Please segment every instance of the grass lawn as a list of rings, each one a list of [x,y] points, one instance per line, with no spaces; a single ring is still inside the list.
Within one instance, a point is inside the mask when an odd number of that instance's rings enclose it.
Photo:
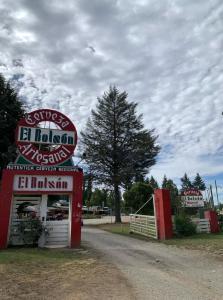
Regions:
[[[125,223],[119,224],[111,223],[113,224],[105,224],[95,225],[98,227],[103,230],[108,231],[112,233],[122,234],[125,235],[129,235],[129,223]]]
[[[210,253],[221,255],[223,256],[223,232],[216,234],[197,234],[192,236],[180,238],[174,238],[169,240],[163,241],[161,241],[167,245],[172,245],[185,248],[192,249],[202,250],[206,251]],[[156,242],[156,240],[135,234],[130,234],[129,231],[129,224],[104,224],[102,225],[98,225],[99,228],[109,232],[114,233],[120,234],[139,239]]]
[[[164,241],[165,244],[170,245],[175,245],[179,247],[185,247],[183,248],[193,249],[204,250],[211,253],[221,255],[223,256],[223,232],[216,234],[204,234],[206,233],[201,234],[197,234],[192,236],[181,238],[176,238],[169,240]]]
[[[155,241],[154,239],[146,237],[146,236],[141,235],[129,232],[130,227],[129,223],[125,223],[117,224],[113,223],[111,224],[105,224],[95,225],[96,227],[101,229],[112,233],[119,234],[134,238],[144,240]]]
[[[26,265],[30,266],[30,264],[37,264],[41,263],[41,265],[58,263],[58,264],[73,260],[78,260],[84,258],[84,250],[73,251],[69,251],[69,249],[50,249],[28,248],[14,247],[0,251],[0,265],[5,264],[9,264]]]

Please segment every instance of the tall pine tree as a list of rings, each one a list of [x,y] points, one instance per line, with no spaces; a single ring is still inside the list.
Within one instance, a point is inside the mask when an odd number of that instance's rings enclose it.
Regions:
[[[181,190],[183,191],[188,189],[193,188],[193,186],[189,178],[186,173],[185,173],[183,177],[181,179]]]
[[[149,185],[154,189],[158,189],[159,187],[158,183],[154,178],[152,175],[149,180]]]
[[[8,82],[6,82],[4,78],[0,73],[0,178],[2,174],[2,169],[6,167],[9,162],[14,160],[16,156],[15,137],[15,131],[18,121],[22,118],[24,114],[24,110],[22,102],[19,99],[16,93],[13,89]]]
[[[167,185],[168,180],[166,176],[165,174],[162,182],[162,188],[165,189]]]
[[[102,97],[98,99],[98,103],[96,110],[92,110],[91,116],[87,123],[85,131],[81,133],[83,147],[86,154],[86,160],[94,173],[94,177],[98,182],[113,188],[114,194],[115,212],[116,222],[121,222],[120,207],[121,196],[120,191],[121,186],[126,187],[137,178],[146,174],[150,167],[154,165],[156,161],[156,157],[159,152],[160,148],[156,143],[157,138],[154,134],[154,130],[145,130],[143,124],[141,115],[137,116],[136,112],[137,104],[132,102],[127,102],[127,92],[121,92],[115,87],[110,87],[109,91],[104,93]]]
[[[199,174],[200,173],[197,173],[195,178],[193,182],[193,187],[201,191],[204,191],[206,188],[205,184],[203,180]]]

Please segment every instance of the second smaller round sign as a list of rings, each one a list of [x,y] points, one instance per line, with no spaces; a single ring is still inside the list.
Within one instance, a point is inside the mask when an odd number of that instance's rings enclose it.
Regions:
[[[16,133],[16,141],[19,152],[27,160],[35,165],[44,165],[49,166],[58,165],[69,159],[73,154],[77,141],[77,133],[74,124],[63,114],[57,111],[48,109],[40,109],[26,114],[25,117],[20,120],[17,126]]]

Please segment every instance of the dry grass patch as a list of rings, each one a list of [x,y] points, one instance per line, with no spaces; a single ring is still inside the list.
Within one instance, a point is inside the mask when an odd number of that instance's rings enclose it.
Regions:
[[[0,290],[1,300],[24,299],[36,299],[40,300],[51,299],[84,299],[131,299],[131,293],[128,284],[118,271],[114,266],[99,260],[97,255],[89,250],[80,249],[78,250],[63,249],[59,250],[51,249],[26,249],[9,249],[0,252]],[[120,290],[120,295],[118,294],[113,298],[114,285],[118,286]]]

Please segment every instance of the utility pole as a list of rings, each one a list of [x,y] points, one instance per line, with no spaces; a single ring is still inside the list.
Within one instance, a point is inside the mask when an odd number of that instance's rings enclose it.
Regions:
[[[217,200],[218,208],[220,206],[218,194],[218,192],[216,180],[215,179],[215,184],[216,192]]]
[[[210,196],[211,207],[214,208],[214,201],[213,196],[212,185],[210,185],[210,192],[211,198]]]
[[[210,187],[208,189],[208,186],[205,192],[206,192],[207,201],[209,205],[209,208],[211,208],[212,204],[211,200],[211,196]]]

